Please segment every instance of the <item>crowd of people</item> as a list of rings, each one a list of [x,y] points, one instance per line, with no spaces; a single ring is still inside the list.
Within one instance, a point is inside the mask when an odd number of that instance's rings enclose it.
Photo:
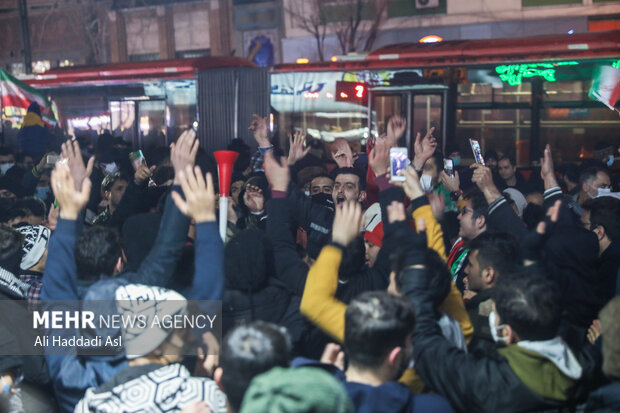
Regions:
[[[458,147],[441,148],[433,129],[416,135],[409,165],[396,180],[390,170],[390,148],[403,146],[406,122],[398,116],[389,119],[385,133],[367,143],[365,151],[342,138],[328,144],[308,139],[301,131],[291,135],[286,150],[271,140],[266,120],[254,114],[250,127],[259,149],[253,154],[242,139],[234,139],[228,148],[239,153],[232,176],[228,212],[219,215],[217,163],[189,129],[168,148],[145,148],[143,161],[131,165],[129,144],[106,133],[94,141],[69,139],[56,148],[31,136],[17,149],[0,147],[0,299],[27,304],[0,315],[0,376],[3,388],[0,403],[1,412],[441,412],[620,411],[620,203],[613,171],[614,149],[603,157],[555,167],[551,147],[534,158],[527,180],[509,155],[486,151],[484,164],[462,165]],[[143,304],[156,299],[175,304],[156,308],[163,315],[184,313],[193,299],[221,302],[221,341],[209,333],[198,335],[199,353],[189,357],[183,351],[193,332],[182,329],[107,330],[106,335],[122,338],[123,347],[108,355],[78,353],[15,356],[27,343],[20,332],[29,310],[44,302],[61,301],[118,303],[105,311],[136,315],[154,311]],[[228,215],[224,241],[219,230],[218,216]],[[455,171],[444,171],[444,158],[452,159]],[[125,299],[139,304],[121,306]]]

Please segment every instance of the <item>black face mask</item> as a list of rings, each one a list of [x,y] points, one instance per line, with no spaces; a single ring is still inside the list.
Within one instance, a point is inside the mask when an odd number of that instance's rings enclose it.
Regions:
[[[311,198],[312,201],[329,208],[333,210],[334,210],[334,203],[331,194],[319,193],[318,194],[312,195]]]

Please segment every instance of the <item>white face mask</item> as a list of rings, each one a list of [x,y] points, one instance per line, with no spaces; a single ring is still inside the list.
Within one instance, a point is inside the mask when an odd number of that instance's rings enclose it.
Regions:
[[[427,174],[422,174],[420,178],[420,183],[422,188],[424,192],[429,192],[433,189],[432,186],[432,176]]]
[[[3,175],[5,175],[7,171],[13,167],[14,165],[14,163],[3,163],[1,164],[0,165],[0,173]]]
[[[102,164],[107,175],[108,174],[112,174],[118,171],[118,168],[115,162],[111,162],[113,163]]]
[[[611,193],[611,189],[609,188],[597,188],[597,197],[603,196],[607,194]]]
[[[491,311],[488,318],[489,322],[490,331],[494,341],[499,344],[508,344],[508,338],[503,336],[501,338],[498,334],[498,331],[506,326],[502,325],[504,324],[496,325],[497,321],[497,315],[495,311]]]

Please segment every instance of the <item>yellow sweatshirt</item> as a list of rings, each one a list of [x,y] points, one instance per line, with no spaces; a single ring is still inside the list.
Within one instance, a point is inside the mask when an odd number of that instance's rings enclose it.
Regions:
[[[322,249],[315,263],[309,270],[300,306],[300,312],[314,324],[340,344],[344,342],[345,317],[346,305],[334,297],[338,286],[338,270],[342,257],[342,252],[338,247],[328,245]],[[473,333],[473,327],[467,313],[461,296],[456,286],[452,283],[450,292],[439,308],[439,309],[457,320],[467,343],[471,340]],[[446,256],[441,227],[433,215],[430,205],[423,205],[413,212],[413,220],[424,219],[426,227],[427,239],[427,246],[437,252],[445,262]],[[408,386],[413,392],[418,393],[423,389],[424,385],[413,369],[408,369],[401,379],[402,383]]]

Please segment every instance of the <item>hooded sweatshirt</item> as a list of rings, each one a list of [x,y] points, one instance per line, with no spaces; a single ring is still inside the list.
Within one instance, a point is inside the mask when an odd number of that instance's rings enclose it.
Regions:
[[[441,413],[454,412],[446,399],[437,395],[415,395],[405,386],[396,382],[388,382],[377,386],[373,386],[355,382],[346,382],[345,387],[355,407],[356,413],[401,413],[426,412]]]

